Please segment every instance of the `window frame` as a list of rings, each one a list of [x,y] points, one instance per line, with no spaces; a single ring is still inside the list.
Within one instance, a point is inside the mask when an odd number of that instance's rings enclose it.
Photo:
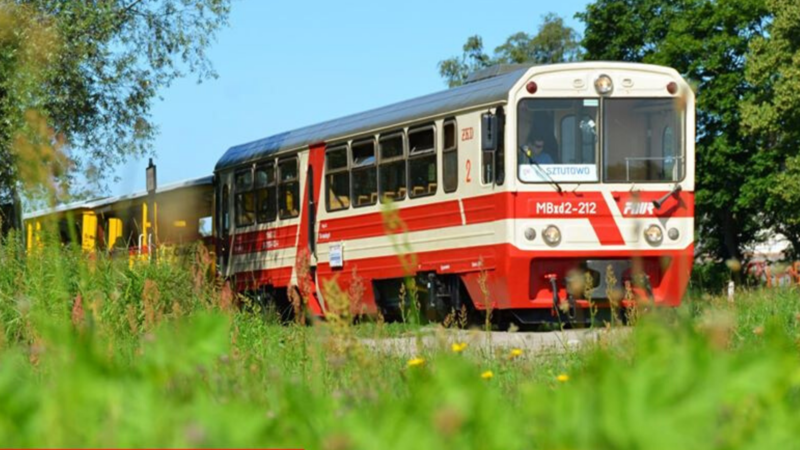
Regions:
[[[430,123],[409,128],[406,134],[408,151],[407,159],[406,178],[406,189],[409,199],[421,198],[436,195],[439,189],[438,182],[438,166],[437,149],[438,145],[437,136],[438,138],[436,123]],[[428,190],[418,195],[414,195],[411,181],[412,177],[411,172],[411,162],[416,159],[428,158],[432,155],[433,157],[434,170],[435,178],[434,183],[435,187],[433,191]],[[423,132],[430,129],[433,134],[432,147],[423,151],[412,153],[411,144],[411,135]]]
[[[289,220],[298,218],[302,213],[302,199],[300,199],[301,194],[300,183],[300,173],[299,158],[297,154],[278,158],[276,163],[277,173],[277,213],[279,220]],[[281,187],[286,184],[290,184],[292,183],[297,183],[298,201],[296,206],[297,214],[295,215],[287,215],[285,216],[282,214],[280,201],[281,199]],[[296,173],[296,178],[288,181],[284,181],[282,176],[281,165],[286,162],[294,160]]]
[[[442,185],[444,193],[450,193],[457,192],[459,183],[458,138],[458,133],[457,118],[450,118],[443,121],[442,130]],[[447,178],[444,173],[445,169],[444,157],[449,153],[455,153],[456,164],[454,165],[455,171],[455,186],[449,191],[445,181]],[[448,124],[452,124],[453,128],[453,146],[448,148],[446,145],[447,136],[446,131]]]
[[[234,198],[234,222],[236,228],[244,228],[252,226],[257,223],[256,216],[254,184],[255,186],[255,172],[254,174],[255,165],[252,165],[247,168],[234,171],[233,176]],[[250,192],[254,196],[253,201],[253,220],[249,223],[240,222],[240,208],[242,205],[241,197]],[[238,181],[239,176],[247,173],[250,172],[251,179],[249,189],[240,188]]]
[[[370,199],[369,203],[360,204],[355,201],[355,191],[353,186],[355,177],[352,175],[356,172],[366,171],[372,168],[375,174],[375,193],[377,195],[379,187],[378,174],[378,147],[376,138],[373,136],[351,141],[349,146],[350,150],[350,157],[348,161],[350,168],[350,199],[351,207],[356,208],[374,206],[377,202],[377,197],[374,202]],[[373,153],[373,162],[369,164],[356,166],[354,163],[355,148],[370,142],[372,143]]]
[[[393,198],[391,202],[399,202],[405,200],[408,196],[408,169],[407,165],[408,153],[408,141],[405,129],[390,132],[385,134],[379,135],[378,140],[378,144],[376,149],[378,157],[377,160],[377,167],[378,201],[382,204],[387,203],[382,192],[381,173],[381,166],[392,164],[402,161],[405,169],[404,184],[403,188],[405,191],[402,198]],[[401,139],[401,155],[383,159],[382,142],[391,139],[398,137],[398,135]]]
[[[325,195],[326,197],[325,204],[327,212],[334,212],[348,210],[353,204],[352,200],[351,167],[350,144],[346,142],[344,143],[334,145],[326,149],[325,158]],[[348,205],[344,207],[333,209],[331,209],[330,197],[331,189],[329,180],[331,175],[338,175],[342,173],[346,173],[348,177],[348,194],[347,192]],[[328,164],[329,159],[328,158],[329,153],[335,152],[345,150],[345,166],[342,168],[329,169]]]

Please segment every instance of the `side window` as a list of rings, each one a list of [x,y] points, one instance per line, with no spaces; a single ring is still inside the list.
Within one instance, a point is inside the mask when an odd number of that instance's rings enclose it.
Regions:
[[[275,168],[274,162],[270,162],[265,165],[256,168],[255,177],[255,182],[257,209],[257,222],[262,223],[271,222],[277,219],[277,186]]]
[[[483,151],[482,154],[482,184],[489,184],[493,183],[494,179],[494,162],[495,152]]]
[[[379,196],[382,203],[389,200],[398,201],[403,200],[406,196],[406,168],[404,144],[404,132],[400,132],[381,137],[379,141],[380,157],[378,174],[379,184]]]
[[[504,182],[504,135],[504,126],[505,116],[503,107],[497,107],[495,114],[497,121],[497,147],[496,151],[482,151],[481,159],[482,165],[482,184],[488,184],[496,183],[501,186]]]
[[[255,222],[255,198],[253,190],[253,173],[251,168],[247,170],[235,173],[235,199],[236,221],[236,227],[252,226]]]
[[[452,120],[445,122],[443,128],[444,135],[443,160],[443,187],[445,192],[448,193],[456,191],[458,186],[458,152],[456,134],[456,122]]]
[[[432,125],[413,129],[408,132],[409,152],[408,162],[409,178],[410,183],[409,187],[410,197],[413,198],[431,195],[435,194],[437,190],[437,163],[435,147],[435,127]]]
[[[377,202],[378,193],[377,184],[375,145],[374,139],[369,139],[361,142],[353,143],[351,147],[351,162],[352,184],[351,200],[354,207],[373,205]]]
[[[341,146],[332,148],[326,152],[326,206],[328,211],[335,211],[347,209],[350,205],[350,174],[348,170],[348,161],[347,146]]]
[[[290,159],[279,161],[278,185],[279,213],[281,219],[293,218],[299,216],[300,201],[299,192],[298,159],[295,157]]]

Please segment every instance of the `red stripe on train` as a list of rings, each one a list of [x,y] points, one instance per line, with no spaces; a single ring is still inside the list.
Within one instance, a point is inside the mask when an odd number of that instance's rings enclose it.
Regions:
[[[239,255],[268,251],[294,247],[296,243],[298,225],[289,225],[285,226],[254,231],[237,234],[233,236],[233,255]]]
[[[384,218],[382,213],[378,212],[321,221],[319,231],[319,242],[323,243],[327,242],[366,238],[386,235],[387,231],[384,226]],[[402,203],[398,204],[398,212],[400,219],[404,222],[406,227],[404,231],[421,231],[462,225],[458,201],[447,201],[433,204],[414,206],[403,208]]]

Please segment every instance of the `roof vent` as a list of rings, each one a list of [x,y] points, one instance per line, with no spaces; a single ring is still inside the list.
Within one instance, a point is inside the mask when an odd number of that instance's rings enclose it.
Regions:
[[[475,71],[469,74],[463,84],[468,84],[488,79],[519,70],[529,68],[533,66],[533,64],[499,64]]]

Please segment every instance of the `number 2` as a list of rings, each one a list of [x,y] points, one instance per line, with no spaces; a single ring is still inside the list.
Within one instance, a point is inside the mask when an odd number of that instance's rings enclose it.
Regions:
[[[466,183],[471,183],[471,160],[468,159],[466,162],[466,177],[465,179]]]

